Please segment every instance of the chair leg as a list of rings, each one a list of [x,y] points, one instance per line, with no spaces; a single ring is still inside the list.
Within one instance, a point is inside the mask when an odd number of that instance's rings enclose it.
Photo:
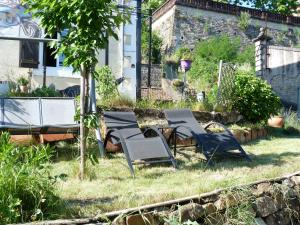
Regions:
[[[176,157],[177,149],[177,142],[176,138],[177,134],[176,136],[176,132],[175,130],[173,138],[174,146],[174,157]]]
[[[252,160],[247,154],[241,146],[240,147],[240,144],[238,148],[241,153],[242,157],[244,157],[247,161],[252,162]]]
[[[133,165],[129,155],[129,153],[125,142],[121,142],[121,145],[127,161],[130,171],[131,174],[134,178],[135,176]]]

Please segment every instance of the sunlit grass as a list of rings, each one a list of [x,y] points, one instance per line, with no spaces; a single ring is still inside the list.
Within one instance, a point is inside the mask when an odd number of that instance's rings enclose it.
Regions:
[[[201,154],[195,153],[194,149],[180,149],[177,159],[179,164],[179,169],[175,171],[170,165],[152,166],[139,166],[135,168],[136,174],[136,178],[131,177],[123,154],[109,155],[109,158],[101,159],[98,165],[93,166],[90,162],[88,163],[87,180],[83,181],[78,180],[77,176],[78,172],[78,162],[75,157],[58,157],[54,165],[53,174],[67,173],[68,177],[65,182],[61,181],[58,185],[58,191],[60,196],[73,208],[82,216],[94,216],[96,214],[125,208],[138,206],[202,193],[225,187],[249,183],[255,181],[268,178],[273,178],[300,170],[300,137],[278,137],[258,141],[242,146],[250,155],[254,162],[248,162],[241,159],[232,159],[224,158],[218,159],[213,167],[206,167],[206,163],[201,160]]]

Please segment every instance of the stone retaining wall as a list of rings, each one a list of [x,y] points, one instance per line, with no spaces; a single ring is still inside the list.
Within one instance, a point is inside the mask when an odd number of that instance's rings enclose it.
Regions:
[[[228,218],[230,218],[229,210],[237,210],[240,212],[247,212],[247,216],[253,220],[253,224],[268,225],[299,225],[300,201],[300,171],[280,178],[260,181],[247,185],[239,186],[226,189],[218,190],[208,193],[145,206],[108,213],[100,217],[87,219],[69,220],[61,220],[32,223],[26,225],[80,225],[97,225],[106,225],[110,224],[115,225],[170,225],[164,221],[164,218],[173,216],[182,222],[189,221],[196,221],[200,224],[212,224],[216,225],[220,224],[228,224]],[[245,218],[240,217],[241,220]]]

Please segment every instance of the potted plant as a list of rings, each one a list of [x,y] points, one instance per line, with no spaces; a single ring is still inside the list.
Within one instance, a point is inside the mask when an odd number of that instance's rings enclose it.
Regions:
[[[285,112],[284,109],[282,109],[277,111],[277,114],[271,115],[271,116],[268,120],[268,126],[270,127],[279,128],[283,128],[284,126],[284,116]]]
[[[175,55],[178,61],[180,61],[180,65],[182,69],[182,70],[187,71],[190,69],[192,61],[192,54],[191,49],[190,49],[187,47],[181,47],[176,51]]]
[[[273,115],[275,116],[270,116],[272,117],[268,119],[268,126],[276,128],[283,128],[284,124],[284,116],[280,115]]]
[[[24,78],[26,77],[21,76],[17,81],[17,82],[19,86],[21,94],[22,93],[27,93],[28,91],[28,86],[29,82],[28,79]]]
[[[191,68],[192,60],[192,55],[190,51],[188,52],[184,52],[182,55],[182,56],[180,60],[180,64],[181,68],[185,71],[187,71]]]

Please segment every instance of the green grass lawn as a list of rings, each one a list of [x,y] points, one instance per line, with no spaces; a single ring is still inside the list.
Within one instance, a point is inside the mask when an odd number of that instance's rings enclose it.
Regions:
[[[217,159],[214,166],[206,168],[206,164],[201,159],[201,154],[195,152],[193,148],[179,150],[177,157],[179,168],[176,172],[170,165],[152,166],[135,166],[136,178],[131,177],[123,154],[116,154],[100,160],[98,164],[93,166],[89,161],[87,172],[88,179],[84,181],[78,180],[78,161],[73,150],[64,149],[63,152],[58,149],[58,155],[53,163],[53,174],[59,174],[64,173],[68,175],[67,181],[59,181],[58,186],[58,193],[61,198],[66,201],[68,207],[74,210],[74,216],[95,216],[96,214],[168,200],[208,192],[217,189],[251,182],[267,178],[272,178],[300,170],[300,138],[282,136],[256,141],[243,146],[250,155],[254,162],[248,162],[241,159]]]

